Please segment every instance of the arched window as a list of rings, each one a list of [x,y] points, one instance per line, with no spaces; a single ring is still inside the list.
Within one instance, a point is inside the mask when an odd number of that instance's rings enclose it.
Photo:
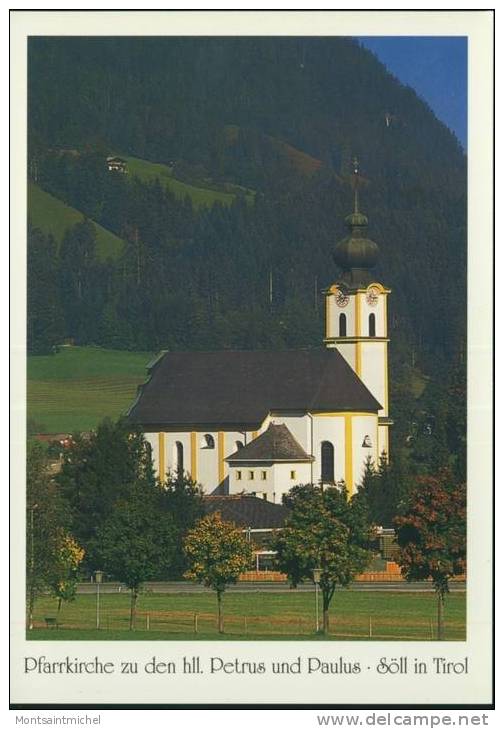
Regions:
[[[328,441],[323,441],[321,445],[321,482],[334,482],[334,446]]]
[[[343,337],[347,335],[347,322],[346,315],[342,312],[339,316],[339,337]]]
[[[213,449],[215,448],[215,441],[214,437],[210,434],[205,434],[201,442],[201,446],[202,448]]]
[[[374,313],[369,314],[369,336],[371,337],[375,337],[376,335],[376,318]]]
[[[184,469],[184,450],[183,445],[179,440],[175,444],[175,463],[177,474],[182,474]]]

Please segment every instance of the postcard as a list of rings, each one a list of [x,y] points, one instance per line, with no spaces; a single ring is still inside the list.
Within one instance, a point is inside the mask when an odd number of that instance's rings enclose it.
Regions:
[[[305,11],[300,12],[142,11],[11,12],[12,284],[11,683],[12,707],[324,706],[329,707],[490,707],[493,702],[492,258],[493,250],[493,15],[491,11]]]

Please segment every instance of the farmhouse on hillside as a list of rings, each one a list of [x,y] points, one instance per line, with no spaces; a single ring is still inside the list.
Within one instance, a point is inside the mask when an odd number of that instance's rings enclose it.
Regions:
[[[185,470],[202,485],[205,493],[227,495],[245,493],[278,503],[291,487],[300,483],[332,484],[344,481],[349,494],[354,493],[361,480],[365,462],[370,456],[376,464],[383,452],[388,456],[389,444],[387,298],[391,290],[373,278],[371,271],[377,260],[379,248],[367,235],[368,219],[359,209],[358,190],[358,171],[355,167],[354,211],[345,219],[349,234],[334,247],[334,259],[342,271],[340,277],[324,291],[326,306],[324,347],[318,350],[163,352],[148,367],[148,381],[139,388],[137,399],[129,410],[129,418],[142,426],[151,447],[155,469],[162,480],[169,471]]]
[[[107,159],[107,168],[109,172],[114,172],[127,173],[127,164],[126,160],[116,156],[108,156]]]

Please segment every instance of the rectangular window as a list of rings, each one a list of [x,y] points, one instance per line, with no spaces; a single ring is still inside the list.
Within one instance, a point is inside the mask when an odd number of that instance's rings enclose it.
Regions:
[[[242,478],[242,472],[239,470],[237,470],[236,473],[236,480],[241,480]]]
[[[255,475],[254,471],[249,471],[249,480],[254,480]]]
[[[267,473],[266,471],[262,471],[261,474],[261,479],[263,480],[267,480]]]
[[[295,480],[296,476],[296,471],[292,470],[291,472],[290,470],[290,478],[291,480]]]
[[[263,493],[263,499],[266,500],[267,500],[267,493]]]

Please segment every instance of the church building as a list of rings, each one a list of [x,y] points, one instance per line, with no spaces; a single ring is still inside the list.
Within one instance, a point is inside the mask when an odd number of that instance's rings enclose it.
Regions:
[[[129,413],[130,420],[141,425],[150,444],[156,473],[163,481],[168,471],[186,471],[202,486],[205,493],[217,495],[250,494],[278,504],[295,484],[312,483],[332,484],[344,481],[348,494],[353,494],[361,481],[365,462],[369,456],[375,463],[389,451],[388,352],[387,299],[391,290],[374,279],[370,270],[376,265],[379,248],[367,235],[368,219],[359,209],[358,190],[358,171],[354,170],[354,211],[345,219],[349,232],[335,247],[333,256],[342,273],[325,292],[325,338],[321,350],[162,352],[148,367],[148,381],[141,386]]]

